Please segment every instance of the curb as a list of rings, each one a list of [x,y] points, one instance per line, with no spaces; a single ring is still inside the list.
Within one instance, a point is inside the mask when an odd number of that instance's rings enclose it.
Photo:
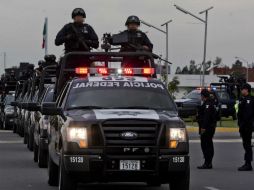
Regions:
[[[216,132],[228,133],[232,133],[239,132],[239,128],[233,128],[221,127],[217,127],[216,130]],[[197,127],[188,127],[187,125],[187,131],[192,133],[200,131],[199,130],[199,128]]]

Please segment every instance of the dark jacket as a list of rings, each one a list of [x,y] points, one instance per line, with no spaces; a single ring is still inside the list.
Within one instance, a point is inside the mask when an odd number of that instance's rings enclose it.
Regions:
[[[200,128],[205,129],[207,130],[212,129],[216,127],[217,120],[216,115],[217,114],[216,107],[216,103],[211,99],[209,98],[199,107],[197,121],[198,119],[199,126]]]
[[[240,131],[243,130],[245,131],[252,130],[253,123],[254,119],[254,97],[252,96],[248,96],[244,97],[241,97],[239,101],[239,107],[237,117],[238,115],[238,124],[240,128]]]
[[[97,49],[99,46],[99,42],[98,37],[94,30],[91,26],[87,24],[83,24],[69,23],[70,24],[66,24],[59,32],[56,37],[55,41],[55,45],[59,46],[63,44],[65,45],[65,53],[71,52],[74,51],[88,51],[90,50],[86,50],[84,46],[80,41],[80,39],[84,40],[89,48],[93,48]],[[74,25],[74,26],[78,32],[78,34],[73,30],[72,25]]]
[[[138,47],[141,46],[148,46],[150,51],[152,52],[153,48],[153,45],[147,36],[144,32],[137,30],[139,31],[132,31],[126,30],[119,34],[128,35],[128,39],[129,43],[133,45]],[[138,51],[138,49],[136,49],[127,44],[123,44],[121,48],[122,53],[123,52],[130,51]]]

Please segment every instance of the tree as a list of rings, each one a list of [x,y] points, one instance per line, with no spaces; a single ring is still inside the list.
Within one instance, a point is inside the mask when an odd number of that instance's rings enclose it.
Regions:
[[[182,72],[181,68],[178,66],[176,70],[175,74],[181,74]]]
[[[243,63],[241,61],[237,60],[236,61],[232,66],[233,69],[240,68],[244,67],[243,66]]]
[[[189,71],[188,66],[185,66],[182,70],[182,74],[189,74]]]
[[[213,66],[217,67],[215,66],[220,66],[222,63],[222,58],[218,57],[217,56],[213,63]]]
[[[191,60],[190,63],[189,70],[189,74],[195,74],[197,69],[197,68],[196,64],[194,60]]]
[[[179,79],[177,79],[179,78],[175,76],[172,80],[173,81],[169,82],[168,86],[168,90],[170,94],[171,94],[173,98],[175,98],[174,94],[176,93],[174,92],[178,92],[178,86],[180,83]]]

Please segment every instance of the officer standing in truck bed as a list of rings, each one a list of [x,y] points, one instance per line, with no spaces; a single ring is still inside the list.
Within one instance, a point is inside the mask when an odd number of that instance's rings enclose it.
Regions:
[[[77,8],[73,10],[72,15],[72,19],[75,21],[72,23],[66,24],[59,32],[56,37],[55,42],[55,46],[59,46],[63,44],[65,45],[65,53],[67,53],[75,51],[90,51],[92,47],[96,49],[100,46],[99,45],[98,37],[93,28],[88,24],[84,23],[86,16],[86,15],[85,11],[81,8]]]

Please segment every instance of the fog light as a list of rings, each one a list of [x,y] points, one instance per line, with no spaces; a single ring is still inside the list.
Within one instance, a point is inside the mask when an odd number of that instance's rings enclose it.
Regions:
[[[178,145],[178,141],[174,140],[170,140],[172,141],[169,141],[169,148],[176,149]]]

